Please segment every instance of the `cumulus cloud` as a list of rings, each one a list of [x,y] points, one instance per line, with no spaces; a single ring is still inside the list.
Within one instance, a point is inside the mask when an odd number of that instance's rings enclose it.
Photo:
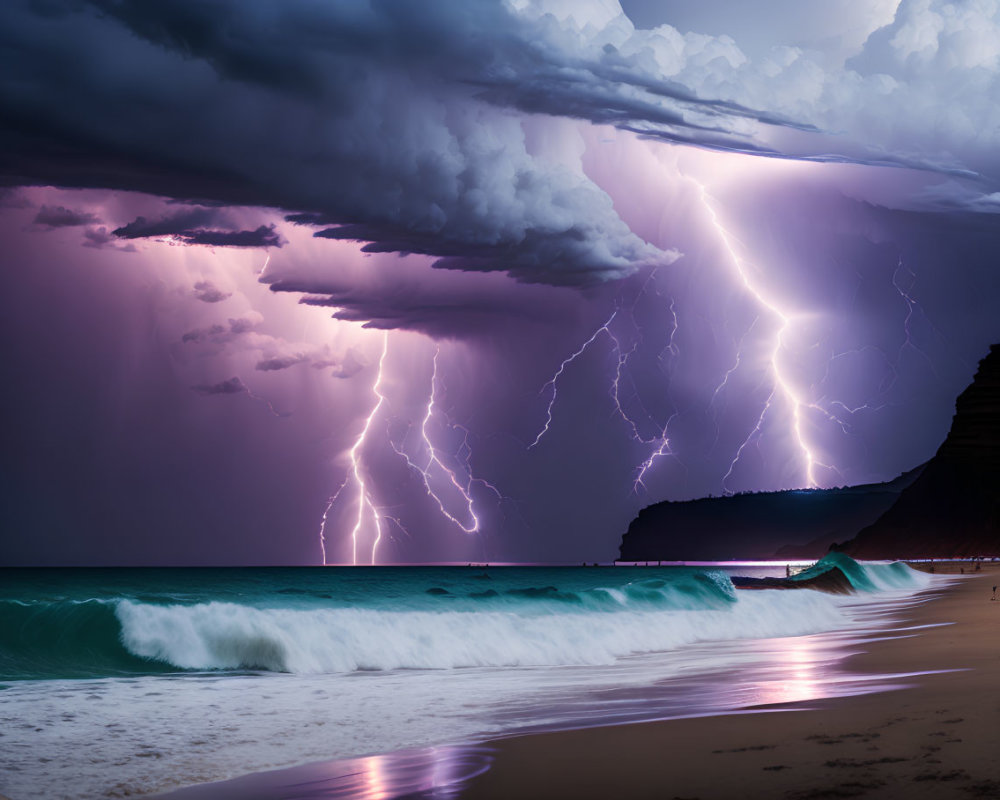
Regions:
[[[232,296],[232,292],[225,292],[217,287],[210,281],[203,280],[195,283],[193,289],[196,299],[208,303],[217,303],[225,300]]]
[[[309,352],[297,352],[280,355],[271,355],[258,361],[255,366],[255,370],[270,372],[285,370],[300,364],[307,364],[316,369],[333,368],[330,373],[333,377],[342,378],[349,378],[364,369],[368,362],[356,348],[350,347],[341,358],[335,358],[327,351],[320,350]]]
[[[193,343],[197,344],[208,341],[218,344],[226,344],[235,338],[252,332],[262,319],[259,313],[255,312],[245,317],[228,319],[228,324],[213,324],[209,326],[191,330],[183,334],[181,341],[185,343]]]

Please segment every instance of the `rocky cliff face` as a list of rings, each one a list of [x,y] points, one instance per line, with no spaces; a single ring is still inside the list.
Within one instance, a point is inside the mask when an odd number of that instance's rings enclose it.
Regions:
[[[862,530],[856,537],[837,548],[856,558],[871,559],[917,557],[1000,556],[1000,345],[993,345],[987,357],[981,361],[973,383],[959,396],[951,429],[946,439],[920,476],[877,521]]]

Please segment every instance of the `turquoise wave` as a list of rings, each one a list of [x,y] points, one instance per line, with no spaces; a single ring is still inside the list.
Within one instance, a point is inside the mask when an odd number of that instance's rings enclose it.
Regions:
[[[695,641],[792,635],[836,627],[839,617],[835,601],[816,592],[737,592],[725,571],[684,568],[645,569],[519,568],[489,570],[409,568],[396,570],[272,570],[91,573],[25,574],[0,584],[0,681],[126,676],[196,670],[315,672],[342,672],[360,669],[400,669],[609,663],[622,655],[671,649]],[[835,570],[857,591],[919,588],[918,574],[903,565],[862,565],[841,554],[832,554],[796,577],[803,580]]]
[[[927,576],[912,569],[904,563],[898,562],[883,564],[862,564],[840,552],[830,552],[814,565],[792,576],[792,581],[804,581],[829,573],[834,570],[839,570],[847,580],[853,590],[857,592],[871,592],[897,590],[909,590],[925,586],[929,581]]]
[[[117,603],[100,600],[74,601],[42,601],[28,602],[0,600],[0,680],[17,680],[51,678],[85,678],[157,673],[171,671],[169,665],[138,656],[128,651],[121,641],[122,628],[116,613]]]

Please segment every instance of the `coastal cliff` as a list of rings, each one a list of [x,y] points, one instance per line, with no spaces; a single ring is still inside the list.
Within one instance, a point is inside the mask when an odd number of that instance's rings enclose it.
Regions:
[[[993,345],[988,355],[981,361],[973,383],[957,398],[955,415],[948,436],[920,475],[885,513],[850,540],[835,548],[855,558],[870,559],[917,557],[959,557],[1000,555],[1000,345]]]
[[[827,550],[839,550],[857,559],[991,556],[1000,555],[1000,345],[994,345],[980,364],[973,382],[958,398],[950,432],[932,460],[888,483],[823,490],[793,490],[653,504],[639,512],[621,541],[620,558],[626,561],[669,560],[712,560],[820,558]]]
[[[643,509],[624,535],[620,549],[621,561],[665,560],[684,561],[707,560],[818,559],[828,551],[833,543],[844,540],[874,521],[890,507],[922,471],[922,465],[890,482],[832,489],[781,491],[706,498],[688,501],[665,501]]]

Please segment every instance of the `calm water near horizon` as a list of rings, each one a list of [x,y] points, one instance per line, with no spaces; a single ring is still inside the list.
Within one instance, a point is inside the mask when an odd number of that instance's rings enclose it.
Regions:
[[[488,760],[478,743],[501,735],[691,715],[883,689],[906,678],[848,676],[837,666],[863,639],[885,635],[895,616],[935,579],[899,564],[847,565],[859,593],[840,597],[811,591],[735,591],[729,575],[784,577],[787,561],[738,565],[578,567],[521,566],[316,568],[0,569],[0,793],[12,797],[88,798],[153,792],[308,762],[323,762],[313,797],[391,797],[349,777],[372,768],[402,794],[431,782],[437,796]],[[343,774],[329,774],[331,760]]]

